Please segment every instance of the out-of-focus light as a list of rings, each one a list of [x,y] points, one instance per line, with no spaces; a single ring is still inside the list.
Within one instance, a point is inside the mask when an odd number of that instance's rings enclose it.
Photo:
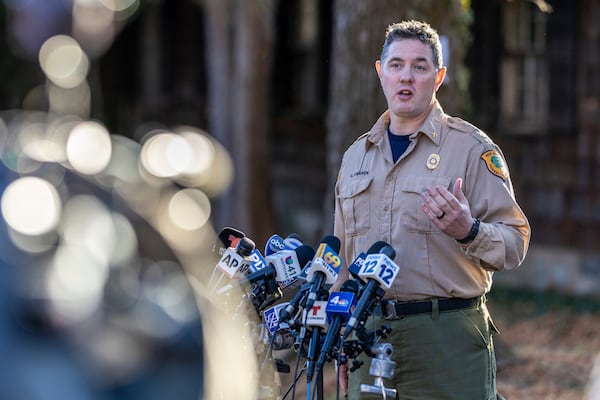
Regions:
[[[173,223],[181,229],[190,231],[198,229],[205,225],[210,216],[211,210],[210,200],[204,193],[196,189],[183,189],[174,194],[169,201],[168,209],[168,213]]]
[[[164,283],[157,292],[155,300],[165,311],[168,315],[182,325],[195,319],[197,315],[196,305],[193,299],[193,294],[189,282],[184,274],[171,274],[165,278]]]
[[[130,220],[121,214],[112,212],[111,215],[112,223],[116,239],[113,244],[112,251],[110,255],[110,261],[112,265],[122,266],[136,257],[138,246],[138,239]]]
[[[110,162],[103,174],[113,179],[129,185],[138,184],[142,183],[138,168],[140,144],[124,136],[112,135],[112,154]]]
[[[89,117],[91,105],[91,91],[88,83],[85,81],[79,85],[71,88],[65,88],[51,84],[49,84],[47,89],[48,95],[49,107],[51,112],[60,115],[76,115],[85,118]]]
[[[189,161],[191,156],[191,152],[187,143],[183,138],[170,132],[158,132],[149,138],[143,145],[140,160],[143,168],[152,175],[159,178],[171,178],[179,174]]]
[[[92,121],[87,121],[79,124],[73,128],[69,135],[67,142],[67,157],[70,164],[74,169],[82,173],[91,175],[101,172],[108,164],[111,157],[112,149],[110,135],[103,125]]]
[[[46,139],[46,125],[40,122],[33,122],[24,124],[21,130],[19,138],[20,145],[22,149],[23,154],[34,160],[41,161],[55,161],[60,155],[60,148]]]
[[[182,127],[175,129],[175,133],[159,129],[151,131],[144,136],[140,159],[141,173],[150,184],[151,178],[170,179],[183,186],[199,188],[210,197],[216,196],[223,192],[230,185],[233,178],[233,166],[231,158],[226,149],[202,130],[191,127]]]
[[[205,135],[192,131],[184,130],[180,134],[187,142],[192,152],[193,157],[187,165],[183,172],[189,175],[197,175],[206,173],[214,163],[215,155],[215,146],[209,137]]]
[[[24,177],[18,179],[10,184],[3,193],[1,202],[1,206],[3,217],[11,228],[20,233],[27,235],[41,235],[49,232],[55,228],[59,220],[61,212],[61,202],[55,187],[45,180],[37,177]]]
[[[50,303],[57,320],[66,325],[78,323],[87,318],[98,308],[101,303],[104,285],[108,275],[107,265],[84,247],[80,246],[61,245],[55,254],[46,284]]]
[[[39,61],[42,69],[50,81],[59,86],[65,88],[73,88],[80,85],[86,79],[89,68],[89,61],[87,56],[76,41],[69,36],[63,35],[52,36],[42,46],[39,53]]]
[[[134,257],[137,250],[137,237],[130,221],[120,214],[111,211],[96,198],[88,195],[80,195],[72,197],[65,205],[60,229],[64,243],[85,248],[97,259],[108,265],[118,265]]]
[[[22,234],[12,229],[8,229],[8,235],[11,241],[17,248],[26,253],[33,254],[40,254],[52,249],[55,247],[58,240],[58,235],[55,230],[42,235],[31,236]]]

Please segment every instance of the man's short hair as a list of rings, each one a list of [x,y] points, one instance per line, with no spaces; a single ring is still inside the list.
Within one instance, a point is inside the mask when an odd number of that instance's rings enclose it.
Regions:
[[[437,31],[431,27],[428,23],[414,20],[407,20],[389,25],[386,30],[384,43],[381,54],[381,59],[382,63],[387,57],[389,48],[394,41],[404,39],[415,39],[420,41],[425,44],[430,46],[433,52],[433,62],[436,68],[440,68],[443,64],[442,46]]]

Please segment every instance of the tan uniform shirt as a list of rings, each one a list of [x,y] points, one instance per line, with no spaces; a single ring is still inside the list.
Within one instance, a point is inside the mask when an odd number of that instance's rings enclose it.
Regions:
[[[472,298],[488,292],[491,286],[493,271],[509,270],[520,265],[524,258],[529,244],[530,227],[526,217],[516,202],[507,168],[500,150],[485,133],[463,120],[446,115],[438,102],[419,130],[410,136],[411,144],[394,165],[387,131],[389,124],[389,109],[380,117],[370,131],[350,146],[343,157],[336,187],[335,222],[334,233],[342,242],[340,253],[346,265],[351,263],[360,252],[366,252],[373,243],[382,239],[396,250],[395,262],[400,270],[391,288],[387,290],[385,297],[405,301],[436,297]],[[479,233],[471,243],[463,245],[439,230],[421,209],[421,194],[427,186],[442,185],[451,190],[457,178],[463,178],[463,190],[469,202],[472,215],[481,220]],[[347,271],[338,278],[338,283],[348,278]]]

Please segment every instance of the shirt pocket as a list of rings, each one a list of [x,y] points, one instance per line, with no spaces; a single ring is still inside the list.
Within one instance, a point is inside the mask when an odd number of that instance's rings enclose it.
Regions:
[[[412,177],[402,178],[396,187],[400,190],[399,196],[402,200],[400,204],[401,209],[400,214],[402,223],[406,228],[410,232],[427,233],[440,232],[438,228],[431,222],[429,218],[423,211],[421,207],[423,201],[421,195],[428,186],[441,185],[449,189],[451,178],[442,176],[410,176]]]
[[[356,180],[341,187],[341,189],[338,194],[343,214],[345,230],[345,236],[351,236],[365,234],[368,230],[370,226],[370,191],[368,190],[373,178]]]

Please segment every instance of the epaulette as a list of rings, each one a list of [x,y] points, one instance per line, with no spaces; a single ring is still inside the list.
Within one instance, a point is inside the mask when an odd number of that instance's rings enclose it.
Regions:
[[[453,129],[467,133],[471,133],[474,131],[480,130],[477,127],[466,121],[458,117],[448,117],[447,122],[448,126]]]
[[[447,121],[448,126],[451,128],[462,132],[471,134],[472,137],[480,143],[486,148],[491,149],[495,149],[497,146],[489,136],[484,132],[480,129],[474,125],[460,118],[456,117],[449,117]]]

